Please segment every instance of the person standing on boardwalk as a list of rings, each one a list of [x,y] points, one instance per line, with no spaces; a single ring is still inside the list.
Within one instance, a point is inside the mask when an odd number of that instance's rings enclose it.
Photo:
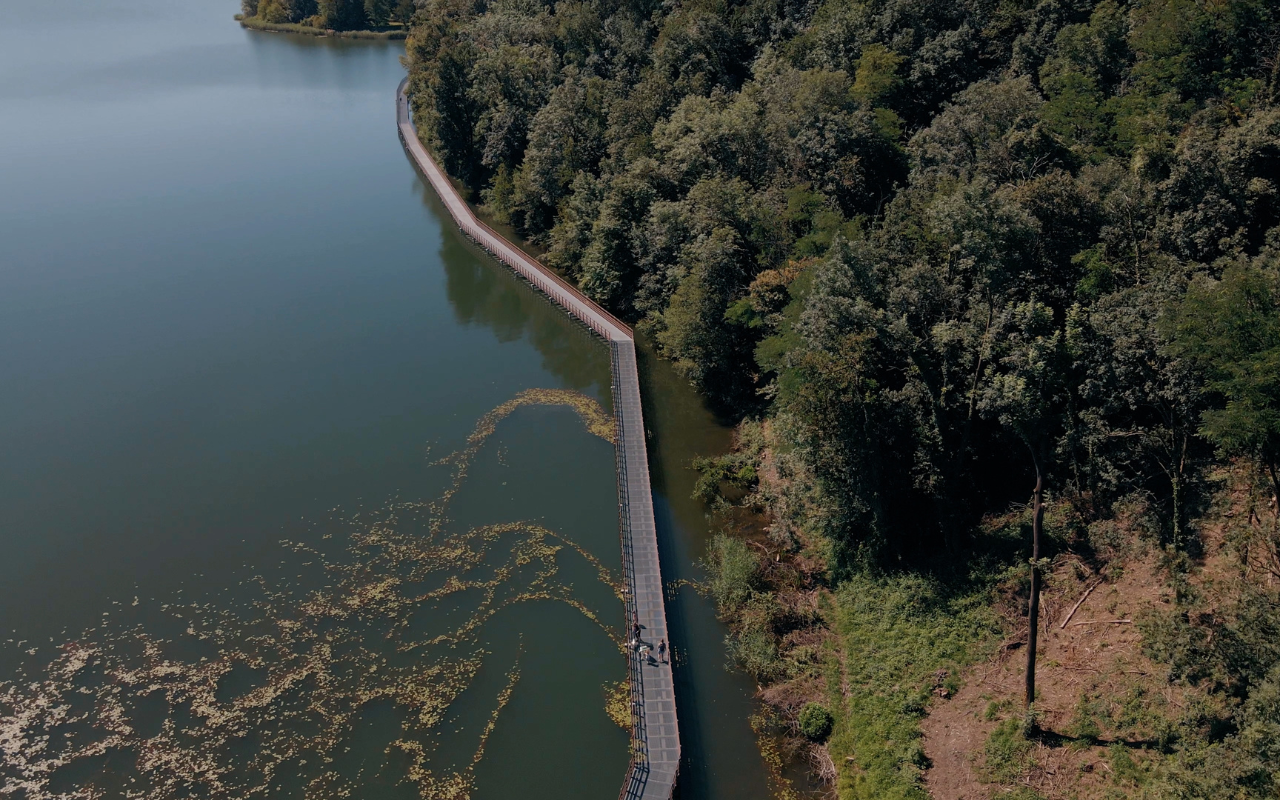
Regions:
[[[641,640],[641,626],[637,620],[633,626],[633,638],[635,642],[639,643]]]
[[[667,663],[667,646],[664,638],[662,639],[658,646],[658,652],[661,663]]]

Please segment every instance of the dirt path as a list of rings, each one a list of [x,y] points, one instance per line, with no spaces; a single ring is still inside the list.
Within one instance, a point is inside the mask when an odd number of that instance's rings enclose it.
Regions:
[[[1081,741],[1083,709],[1114,709],[1138,696],[1178,702],[1162,678],[1164,672],[1141,653],[1139,631],[1130,621],[1148,607],[1167,607],[1170,599],[1153,558],[1128,564],[1118,581],[1098,583],[1063,629],[1062,622],[1096,578],[1068,565],[1054,572],[1043,597],[1051,613],[1044,614],[1038,670],[1038,709],[1043,712],[1042,728],[1055,734],[1032,743],[1026,767],[1016,781],[1050,800],[1071,797],[1087,800],[1113,789],[1107,746],[1117,742],[1129,746],[1135,758],[1142,758],[1142,742],[1115,739],[1105,728],[1098,731],[1098,744]],[[994,659],[970,669],[961,690],[952,699],[938,701],[922,724],[924,749],[933,764],[924,776],[927,788],[936,800],[977,800],[1001,796],[1015,784],[985,782],[991,775],[984,770],[984,749],[991,734],[1002,720],[1021,719],[1026,633],[1024,629],[1006,641]]]

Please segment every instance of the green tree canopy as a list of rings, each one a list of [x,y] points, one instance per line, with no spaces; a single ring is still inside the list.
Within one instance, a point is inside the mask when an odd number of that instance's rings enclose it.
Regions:
[[[1227,454],[1254,458],[1267,472],[1280,499],[1280,301],[1280,272],[1274,252],[1268,252],[1253,260],[1235,260],[1228,264],[1218,280],[1203,276],[1193,282],[1173,315],[1173,351],[1199,366],[1207,376],[1206,390],[1220,399],[1213,408],[1203,411],[1201,433]]]

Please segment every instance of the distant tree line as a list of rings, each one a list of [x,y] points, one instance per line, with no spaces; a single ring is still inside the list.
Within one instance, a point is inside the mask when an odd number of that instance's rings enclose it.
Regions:
[[[409,23],[415,10],[413,0],[241,0],[242,13],[247,17],[255,17],[265,22],[278,24],[285,23],[302,24],[314,27],[333,30],[356,30],[384,26],[390,23]]]

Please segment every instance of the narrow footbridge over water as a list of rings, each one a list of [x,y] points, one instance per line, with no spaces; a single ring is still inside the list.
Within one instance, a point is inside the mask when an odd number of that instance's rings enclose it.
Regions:
[[[642,639],[654,649],[661,639],[669,642],[648,465],[634,336],[631,329],[478,219],[418,138],[409,106],[406,78],[397,92],[397,119],[400,137],[407,151],[464,233],[606,341],[611,351],[614,407],[618,432],[616,449],[623,565],[626,585],[628,626],[637,621],[642,628]],[[671,667],[628,648],[632,711],[632,759],[619,797],[625,800],[667,800],[672,794],[681,757]]]

